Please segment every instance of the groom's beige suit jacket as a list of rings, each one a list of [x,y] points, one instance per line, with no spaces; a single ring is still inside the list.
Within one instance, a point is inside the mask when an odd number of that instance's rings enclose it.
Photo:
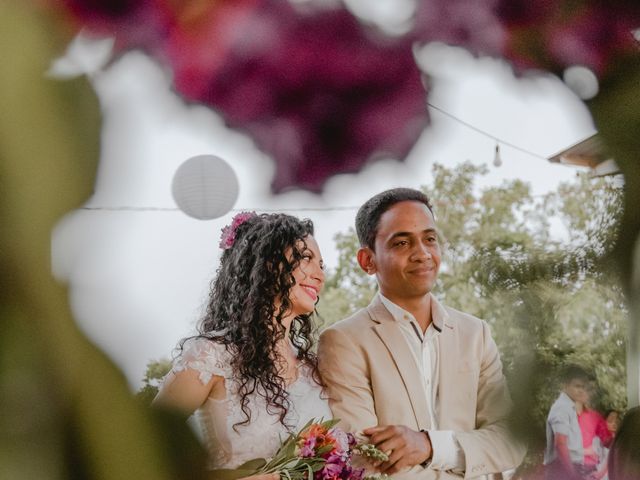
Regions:
[[[318,352],[320,372],[326,385],[333,416],[340,419],[345,430],[357,432],[374,425],[404,425],[416,430],[431,429],[424,378],[396,321],[377,295],[372,303],[352,316],[333,325],[322,332]],[[442,305],[432,296],[432,320],[439,331],[439,378],[436,411],[439,430],[453,430],[464,453],[466,466],[464,477],[469,478],[506,471],[516,467],[523,459],[525,448],[511,438],[505,425],[505,419],[511,404],[497,347],[484,321]],[[460,474],[415,466],[401,478],[438,479],[461,478]]]

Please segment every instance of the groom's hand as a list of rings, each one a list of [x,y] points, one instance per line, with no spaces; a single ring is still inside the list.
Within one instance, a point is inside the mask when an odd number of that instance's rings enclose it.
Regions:
[[[380,464],[375,465],[382,473],[392,474],[409,467],[421,464],[432,457],[432,446],[429,438],[427,434],[423,432],[413,430],[405,426],[396,425],[394,426],[380,426],[368,428],[362,432],[370,437],[370,443],[374,444],[377,448],[389,455],[389,460]]]

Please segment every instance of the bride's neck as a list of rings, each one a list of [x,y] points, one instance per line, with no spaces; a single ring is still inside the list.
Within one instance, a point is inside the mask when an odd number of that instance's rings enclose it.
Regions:
[[[289,332],[287,331],[284,338],[280,339],[276,344],[276,348],[281,355],[283,355],[287,356],[291,351],[291,342],[289,338]]]

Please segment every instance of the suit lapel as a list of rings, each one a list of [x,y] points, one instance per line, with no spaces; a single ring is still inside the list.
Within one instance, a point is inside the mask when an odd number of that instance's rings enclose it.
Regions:
[[[390,353],[397,369],[402,379],[409,396],[418,429],[425,429],[430,427],[429,422],[427,401],[423,375],[419,369],[402,332],[396,322],[377,296],[376,296],[368,308],[371,318],[378,324],[373,328]]]
[[[458,378],[456,374],[461,356],[458,348],[457,337],[455,331],[455,323],[451,317],[447,314],[443,306],[436,301],[432,311],[434,315],[439,315],[441,319],[441,332],[438,337],[439,349],[438,383],[437,402],[438,427],[443,428],[441,419],[450,417],[449,412],[447,410],[450,404],[450,400],[458,393],[455,383]]]

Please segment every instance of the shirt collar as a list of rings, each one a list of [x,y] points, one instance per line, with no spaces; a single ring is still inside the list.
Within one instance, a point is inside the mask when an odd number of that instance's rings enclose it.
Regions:
[[[387,298],[379,291],[378,294],[381,301],[392,316],[394,320],[399,322],[416,321],[414,316],[409,312],[404,309]],[[436,300],[434,296],[429,293],[431,296],[431,304],[432,324],[438,333],[442,331],[442,327],[448,315],[443,306]]]
[[[575,408],[575,403],[564,391],[562,392],[561,392],[559,396],[559,400],[564,404],[568,406],[571,406],[574,410]]]

